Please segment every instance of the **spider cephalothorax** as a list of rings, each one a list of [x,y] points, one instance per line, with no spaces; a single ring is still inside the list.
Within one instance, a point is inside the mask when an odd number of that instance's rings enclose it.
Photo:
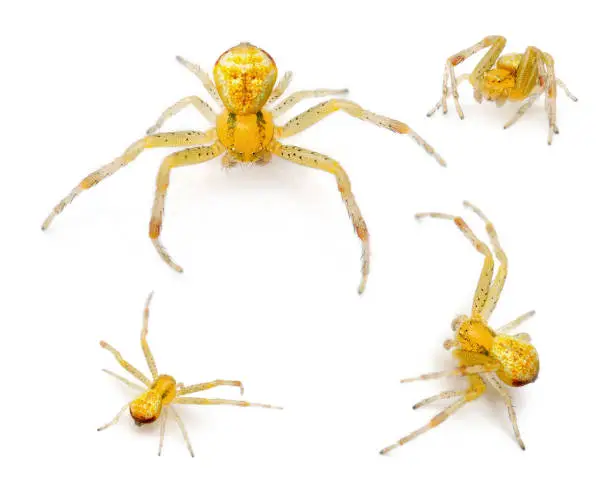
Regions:
[[[449,91],[449,82],[456,109],[461,119],[465,118],[459,102],[458,84],[466,79],[473,85],[475,98],[479,103],[483,100],[494,101],[500,107],[507,101],[525,101],[516,114],[503,128],[508,127],[518,120],[543,93],[545,95],[549,126],[548,144],[552,143],[553,134],[558,132],[556,121],[556,91],[557,85],[564,89],[568,97],[575,101],[577,100],[569,91],[562,81],[555,77],[554,61],[551,55],[535,47],[528,47],[524,54],[513,53],[501,55],[507,40],[501,36],[488,36],[476,44],[448,58],[445,66],[442,97],[427,115],[432,116],[440,107],[447,114],[447,99]],[[454,68],[479,51],[488,47],[489,49],[472,73],[455,77]]]
[[[400,134],[405,134],[411,137],[441,164],[446,164],[433,148],[404,123],[368,111],[351,101],[335,98],[322,102],[278,127],[273,121],[301,101],[307,98],[346,94],[347,90],[322,89],[296,92],[273,106],[289,85],[292,74],[287,72],[276,85],[277,69],[274,60],[264,51],[248,43],[242,43],[221,54],[213,70],[214,82],[198,66],[178,57],[179,61],[199,78],[210,95],[223,108],[218,114],[198,96],[191,96],[184,98],[164,111],[154,126],[147,131],[147,136],[134,143],[117,159],[86,177],[63,199],[58,203],[43,224],[43,230],[48,228],[53,220],[74,198],[131,162],[146,148],[165,147],[189,147],[165,158],[158,172],[156,193],[149,225],[149,235],[156,249],[164,261],[179,273],[183,269],[172,260],[160,240],[165,203],[171,171],[178,167],[202,163],[222,155],[222,164],[227,167],[240,163],[267,164],[274,155],[294,163],[333,174],[357,235],[362,243],[362,279],[358,292],[364,291],[369,271],[369,234],[364,220],[351,190],[351,185],[347,174],[337,161],[325,155],[295,146],[282,144],[280,140],[303,131],[336,111],[342,111],[352,116]],[[192,131],[156,133],[165,121],[188,105],[193,105],[213,127],[205,132]]]
[[[157,367],[147,341],[149,313],[149,308],[153,293],[147,299],[143,315],[143,327],[141,333],[141,345],[152,379],[148,378],[141,372],[125,360],[117,350],[104,341],[100,342],[101,347],[111,352],[122,367],[129,373],[138,380],[140,384],[135,383],[111,371],[103,370],[125,384],[142,392],[139,396],[122,407],[116,416],[108,423],[99,428],[98,432],[116,424],[127,408],[136,425],[140,426],[160,421],[160,440],[158,454],[162,452],[166,424],[169,414],[175,419],[181,431],[190,454],[195,456],[184,425],[174,405],[231,405],[243,407],[256,407],[281,409],[272,405],[233,400],[210,398],[188,397],[189,395],[221,386],[227,386],[238,387],[242,396],[244,390],[242,382],[231,380],[218,380],[186,386],[177,383],[174,378],[168,375],[158,374]]]
[[[535,313],[528,312],[495,331],[488,325],[488,320],[496,306],[507,276],[507,258],[499,242],[496,230],[480,209],[465,201],[464,205],[474,211],[485,223],[492,247],[500,265],[494,278],[494,261],[492,252],[487,245],[478,239],[461,217],[438,213],[417,214],[417,218],[431,217],[452,220],[477,250],[486,258],[474,296],[471,316],[462,315],[455,318],[451,326],[455,335],[444,342],[444,348],[453,351],[453,356],[460,363],[456,369],[428,374],[401,381],[406,382],[450,376],[467,376],[469,386],[462,390],[446,391],[426,399],[414,405],[415,409],[442,399],[459,398],[437,415],[426,425],[382,450],[382,455],[404,444],[441,423],[460,408],[481,396],[489,385],[501,395],[506,405],[519,447],[525,448],[519,432],[515,413],[510,394],[505,386],[519,387],[536,381],[539,371],[539,357],[527,334],[508,335],[507,332],[515,328]]]

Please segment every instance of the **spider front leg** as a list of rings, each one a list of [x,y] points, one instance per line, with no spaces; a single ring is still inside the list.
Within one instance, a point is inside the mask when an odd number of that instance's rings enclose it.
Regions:
[[[308,167],[324,171],[332,174],[336,177],[337,185],[350,217],[355,231],[362,243],[362,279],[358,289],[359,294],[364,292],[369,272],[370,260],[369,234],[365,222],[351,190],[351,185],[347,174],[338,162],[324,155],[294,146],[286,145],[282,145],[277,142],[273,142],[270,151],[274,154],[291,162]]]
[[[146,134],[150,135],[158,131],[167,120],[178,113],[189,105],[193,105],[196,109],[211,125],[215,125],[217,116],[212,108],[198,96],[189,96],[180,100],[165,110],[158,119],[154,125],[147,130]]]
[[[336,99],[331,99],[313,107],[293,118],[280,128],[276,128],[276,132],[275,136],[278,138],[292,136],[307,129],[329,115],[337,111],[341,110],[354,117],[374,124],[377,126],[388,129],[396,133],[409,135],[413,139],[429,154],[433,156],[441,166],[445,166],[446,162],[436,153],[434,149],[405,123],[390,118],[367,111],[354,102],[348,100]]]
[[[286,98],[271,110],[271,112],[274,117],[278,117],[286,112],[303,100],[310,98],[315,98],[338,95],[343,95],[348,93],[348,89],[316,89],[318,90],[303,91],[295,92]]]
[[[478,64],[469,77],[470,80],[473,84],[481,78],[485,71],[491,68],[505,47],[506,40],[503,36],[486,36],[484,39],[472,46],[459,52],[448,58],[445,67],[443,78],[442,95],[441,99],[427,115],[428,117],[433,115],[441,106],[445,115],[447,113],[448,83],[449,78],[456,110],[461,120],[465,117],[459,102],[458,85],[465,77],[456,78],[454,68],[468,58],[486,47],[491,47]]]
[[[397,441],[397,442],[384,448],[379,452],[382,456],[412,440],[418,436],[436,427],[446,420],[466,404],[476,399],[484,393],[486,385],[482,379],[477,375],[469,376],[470,383],[470,387],[466,390],[460,393],[462,398],[453,403],[431,419],[429,423]]]
[[[57,204],[42,225],[42,230],[48,229],[55,217],[59,214],[78,196],[84,191],[93,187],[106,178],[109,177],[134,160],[144,149],[162,147],[179,147],[210,143],[216,139],[216,130],[212,129],[206,132],[188,131],[164,133],[157,134],[145,137],[132,144],[122,155],[110,163],[93,172],[85,178],[64,198]]]
[[[210,78],[206,72],[201,69],[199,65],[190,62],[180,56],[176,56],[176,60],[185,67],[191,72],[198,77],[209,94],[219,105],[223,106],[223,103],[212,80]]]
[[[183,269],[173,261],[162,244],[159,238],[161,233],[165,202],[168,187],[170,178],[170,172],[173,168],[202,163],[213,159],[223,153],[224,149],[220,142],[217,142],[210,146],[192,148],[172,154],[165,158],[158,172],[156,184],[157,184],[155,196],[149,228],[149,236],[162,259],[171,267],[181,273]]]
[[[211,389],[220,386],[224,386],[239,387],[241,397],[244,393],[244,387],[241,381],[225,380],[216,380],[210,382],[202,383],[189,386],[184,386],[177,390],[177,396],[182,396],[194,393]]]
[[[119,352],[114,348],[110,345],[104,341],[100,341],[100,346],[105,349],[111,352],[117,361],[124,369],[141,382],[146,386],[149,387],[151,386],[152,382],[141,372],[129,363],[125,361]]]
[[[266,105],[270,105],[283,95],[290,83],[294,74],[290,71],[284,73],[283,77],[277,84],[270,95],[266,104]]]
[[[149,308],[151,300],[153,296],[153,292],[151,292],[148,297],[146,301],[145,308],[143,314],[143,325],[141,333],[141,346],[150,371],[152,375],[154,382],[158,377],[158,372],[154,358],[147,342],[148,327],[149,317]]]

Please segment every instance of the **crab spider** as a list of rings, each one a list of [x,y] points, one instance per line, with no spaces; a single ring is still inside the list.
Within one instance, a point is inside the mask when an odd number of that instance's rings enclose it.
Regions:
[[[342,111],[354,117],[412,138],[441,164],[446,164],[433,148],[404,123],[368,111],[349,100],[332,98],[311,108],[278,127],[273,120],[306,98],[344,95],[348,90],[325,89],[295,92],[276,105],[271,105],[286,91],[292,75],[288,72],[276,85],[277,69],[274,60],[264,51],[248,43],[241,43],[222,54],[213,68],[214,82],[198,66],[178,57],[179,62],[197,76],[213,99],[224,108],[219,115],[197,95],[184,98],[164,111],[156,123],[148,131],[148,135],[129,146],[123,155],[86,177],[63,199],[57,204],[43,224],[43,230],[47,229],[55,217],[80,194],[116,172],[132,161],[146,148],[165,147],[190,147],[167,156],[164,160],[157,175],[157,185],[149,227],[149,236],[162,259],[176,271],[182,272],[182,268],[173,261],[160,241],[165,202],[171,171],[178,167],[203,163],[223,155],[222,164],[228,168],[240,162],[266,164],[276,155],[299,165],[327,172],[335,176],[339,190],[356,233],[362,243],[362,278],[359,288],[360,293],[364,291],[368,275],[370,255],[368,229],[352,192],[348,175],[336,160],[322,154],[295,146],[282,144],[279,140],[302,132],[336,111]],[[156,133],[166,120],[190,104],[214,127],[204,132],[192,131]]]
[[[160,437],[158,455],[162,453],[166,423],[169,415],[176,421],[181,431],[188,450],[193,458],[194,453],[184,424],[179,414],[173,405],[183,405],[187,404],[202,405],[231,405],[243,407],[257,407],[277,409],[283,409],[272,405],[224,399],[191,397],[185,396],[221,386],[227,386],[238,387],[242,396],[244,390],[242,382],[231,380],[218,380],[186,386],[177,382],[172,376],[158,373],[157,367],[147,341],[149,314],[149,308],[153,293],[146,300],[143,316],[143,327],[141,333],[141,345],[152,379],[150,379],[124,359],[116,349],[104,341],[100,342],[101,347],[109,351],[123,368],[143,385],[137,384],[111,371],[103,369],[103,371],[125,384],[141,392],[138,397],[123,406],[111,421],[100,427],[97,431],[102,431],[116,424],[125,411],[129,409],[130,414],[136,425],[140,426],[160,420]]]
[[[541,95],[545,93],[545,106],[549,122],[548,145],[552,144],[553,134],[559,133],[556,121],[556,104],[557,86],[560,86],[571,100],[578,101],[564,83],[555,76],[554,61],[551,55],[533,46],[528,47],[523,54],[513,53],[501,55],[507,40],[501,36],[487,36],[478,43],[449,57],[446,63],[443,77],[442,96],[427,116],[431,116],[440,108],[447,114],[448,83],[450,78],[450,87],[456,110],[460,118],[464,119],[464,113],[459,103],[458,86],[463,80],[469,80],[474,89],[474,98],[479,104],[484,99],[488,101],[495,101],[499,108],[508,101],[525,101],[515,115],[504,126],[504,130],[522,117],[525,113]],[[471,74],[466,74],[456,77],[454,67],[486,47],[490,47]]]
[[[516,415],[507,386],[519,387],[536,381],[539,371],[539,358],[529,336],[523,333],[514,335],[506,334],[534,315],[533,311],[526,313],[495,331],[489,326],[488,321],[497,304],[507,276],[507,257],[500,244],[495,228],[482,211],[468,202],[464,202],[465,207],[470,209],[485,222],[488,235],[495,255],[500,264],[494,279],[494,260],[490,248],[478,239],[461,217],[438,213],[423,213],[415,215],[418,220],[427,217],[451,220],[468,239],[477,251],[485,257],[483,266],[473,300],[471,316],[461,315],[451,323],[455,338],[444,341],[444,347],[452,352],[459,365],[456,369],[422,375],[416,378],[404,379],[402,383],[453,376],[466,376],[469,382],[467,389],[446,391],[415,404],[414,409],[444,399],[454,398],[456,400],[431,419],[429,423],[380,451],[382,455],[405,444],[420,435],[439,425],[466,404],[479,398],[484,392],[488,383],[502,397],[507,408],[517,442],[521,448],[525,449],[518,427]]]

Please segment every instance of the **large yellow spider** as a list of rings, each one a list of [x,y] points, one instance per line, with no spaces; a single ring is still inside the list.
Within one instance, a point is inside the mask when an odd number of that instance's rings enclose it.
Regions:
[[[185,97],[164,111],[154,126],[148,130],[148,136],[132,144],[120,157],[86,177],[55,207],[42,226],[43,230],[47,229],[54,218],[80,193],[94,186],[132,161],[146,148],[161,147],[192,147],[167,156],[160,167],[157,178],[157,185],[148,234],[162,259],[178,272],[183,269],[172,260],[160,241],[165,200],[172,168],[206,162],[223,154],[222,164],[228,168],[238,163],[268,163],[273,154],[300,165],[328,172],[334,175],[355,230],[362,243],[362,279],[359,289],[360,294],[364,290],[369,270],[369,237],[366,225],[351,190],[349,178],[338,162],[324,155],[295,146],[281,144],[278,139],[292,136],[310,127],[334,112],[341,110],[352,116],[398,133],[409,135],[443,166],[445,161],[426,142],[404,123],[365,110],[353,102],[341,99],[331,99],[315,106],[290,120],[284,126],[276,126],[273,120],[306,98],[345,94],[347,90],[324,89],[294,93],[275,106],[270,106],[284,93],[293,75],[287,72],[275,87],[277,69],[274,60],[264,51],[248,43],[241,43],[220,56],[213,69],[214,82],[197,66],[179,57],[178,60],[199,78],[208,92],[224,109],[218,116],[207,103],[196,96]],[[188,105],[193,105],[214,127],[205,132],[189,131],[154,134],[166,120]]]
[[[445,66],[441,99],[427,115],[431,117],[441,106],[445,115],[447,113],[448,81],[450,76],[450,85],[457,112],[460,118],[465,118],[459,102],[457,86],[464,80],[469,80],[474,89],[474,98],[480,104],[484,98],[489,101],[495,101],[499,108],[508,101],[525,101],[513,118],[504,125],[504,130],[515,123],[532,105],[541,95],[545,93],[545,104],[549,122],[548,145],[552,143],[553,133],[559,133],[556,121],[556,85],[562,87],[569,98],[577,102],[576,96],[572,95],[565,84],[555,76],[553,56],[535,47],[528,47],[524,54],[513,53],[501,55],[507,40],[501,36],[487,36],[478,43],[448,58]],[[454,67],[486,47],[490,47],[488,51],[470,74],[455,76]]]
[[[483,267],[474,297],[471,316],[461,315],[453,320],[454,339],[446,340],[443,345],[448,350],[453,349],[453,356],[459,361],[459,367],[452,370],[427,374],[401,381],[401,383],[452,376],[467,376],[470,385],[467,389],[447,391],[426,399],[414,405],[414,410],[441,399],[460,398],[431,419],[429,423],[382,450],[380,454],[385,454],[437,426],[467,403],[475,400],[483,394],[488,383],[502,396],[507,408],[517,442],[521,448],[526,449],[519,432],[511,397],[505,385],[519,387],[536,381],[539,370],[539,358],[528,334],[522,333],[511,336],[507,333],[535,314],[534,310],[520,316],[495,331],[489,326],[488,321],[500,297],[507,275],[507,257],[501,247],[493,225],[480,209],[465,201],[464,206],[474,211],[485,223],[493,250],[500,264],[494,280],[494,260],[490,248],[477,238],[461,217],[438,213],[421,213],[416,215],[417,219],[428,217],[451,220],[485,258]]]
[[[256,407],[282,409],[271,405],[224,399],[212,399],[195,397],[187,398],[186,395],[206,390],[220,386],[231,386],[238,387],[242,396],[244,390],[242,382],[230,380],[218,380],[187,386],[177,382],[170,375],[158,374],[157,367],[146,338],[148,332],[149,308],[153,293],[151,293],[146,301],[143,317],[143,327],[141,333],[141,344],[152,378],[150,379],[122,358],[119,352],[106,342],[100,341],[101,347],[111,352],[123,368],[142,383],[145,387],[135,383],[115,373],[105,369],[102,370],[127,385],[143,392],[137,398],[122,407],[115,417],[108,423],[97,429],[101,431],[116,424],[124,412],[129,408],[130,414],[137,426],[152,423],[160,419],[160,438],[158,455],[161,455],[164,439],[166,422],[169,412],[176,421],[181,431],[188,449],[193,458],[194,454],[185,426],[173,404],[222,405],[233,405],[243,407]]]

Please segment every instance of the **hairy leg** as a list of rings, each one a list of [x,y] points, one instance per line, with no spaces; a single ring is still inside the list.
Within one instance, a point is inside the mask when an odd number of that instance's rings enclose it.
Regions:
[[[146,376],[122,358],[121,354],[115,349],[110,345],[104,341],[100,341],[100,346],[105,349],[112,353],[115,358],[120,365],[128,372],[137,379],[142,382],[145,386],[150,387],[152,383]]]
[[[307,129],[321,120],[335,112],[340,110],[345,112],[353,117],[372,123],[376,125],[400,134],[406,134],[416,141],[426,152],[434,157],[440,165],[445,166],[445,161],[436,153],[434,149],[405,123],[390,118],[367,111],[354,102],[348,100],[338,99],[332,99],[321,103],[313,107],[293,118],[283,126],[276,129],[275,136],[279,138],[292,136]]]
[[[495,332],[499,334],[505,334],[510,331],[514,329],[527,320],[535,315],[535,311],[533,310],[520,316],[508,323],[495,330]]]
[[[185,67],[191,72],[198,77],[209,94],[219,105],[223,106],[222,100],[219,96],[215,86],[213,82],[205,71],[202,70],[199,65],[191,63],[182,57],[177,55],[176,59],[180,63]]]
[[[174,416],[177,423],[182,434],[188,450],[191,456],[194,457],[194,452],[192,446],[190,442],[186,428],[181,418],[176,409],[171,406],[169,408],[171,412]]]
[[[266,106],[268,106],[280,98],[284,93],[290,84],[293,76],[293,72],[287,71],[284,75],[282,79],[277,83],[266,103]]]
[[[115,378],[126,385],[140,391],[144,391],[146,389],[141,386],[111,371],[106,369],[102,369],[102,371]]]
[[[170,178],[170,171],[177,167],[192,165],[205,162],[211,160],[225,151],[223,147],[218,141],[214,144],[206,147],[195,147],[169,155],[163,161],[158,173],[156,184],[157,184],[153,207],[149,227],[149,236],[162,259],[171,267],[178,272],[182,272],[182,268],[174,263],[159,239],[161,232],[166,196]]]
[[[177,396],[182,396],[202,391],[221,386],[229,386],[236,387],[240,388],[240,394],[243,395],[244,393],[244,388],[242,382],[238,381],[226,380],[215,380],[215,381],[196,384],[194,385],[181,387],[177,392]]]
[[[163,409],[161,414],[160,423],[160,436],[158,452],[158,456],[161,456],[164,441],[166,425],[167,421],[168,413],[166,409]]]
[[[63,211],[67,205],[71,203],[74,199],[84,191],[93,187],[106,178],[110,176],[131,162],[146,148],[167,147],[179,147],[210,143],[216,139],[216,130],[212,129],[206,132],[189,131],[164,133],[148,136],[139,140],[133,144],[119,157],[110,163],[93,172],[84,179],[64,198],[57,204],[42,225],[42,229],[45,230],[49,227],[55,217]]]
[[[273,108],[271,112],[274,117],[278,117],[289,110],[304,99],[330,96],[337,95],[343,95],[348,93],[348,89],[341,89],[337,90],[331,89],[318,89],[316,90],[295,92],[286,98]]]
[[[456,78],[454,68],[465,60],[481,50],[485,48],[490,47],[488,51],[477,65],[469,77],[470,81],[474,86],[484,73],[492,67],[504,48],[507,40],[501,36],[488,36],[479,42],[466,49],[460,51],[447,59],[443,77],[442,96],[440,101],[428,115],[431,116],[438,108],[442,107],[444,115],[447,113],[448,83],[449,79],[456,110],[460,118],[464,119],[464,114],[459,103],[458,90],[459,80]]]
[[[521,449],[525,450],[525,445],[521,437],[518,426],[516,413],[513,406],[510,394],[505,386],[495,374],[486,374],[485,377],[492,386],[502,397],[507,408],[509,417],[512,424],[515,437]]]
[[[493,224],[491,222],[479,208],[464,200],[464,206],[471,210],[485,222],[485,227],[495,254],[500,264],[495,278],[492,283],[488,295],[487,300],[482,308],[481,315],[484,320],[488,320],[496,306],[506,281],[508,269],[508,260],[506,255],[500,244],[498,236]]]
[[[174,403],[179,404],[206,405],[230,405],[242,407],[256,407],[280,410],[284,408],[267,404],[254,403],[243,401],[232,400],[212,398],[199,398],[181,397],[174,400]]]
[[[282,145],[278,142],[274,142],[271,148],[272,153],[294,163],[331,173],[336,177],[337,185],[350,217],[355,231],[362,243],[362,278],[358,290],[360,294],[364,292],[369,272],[370,258],[369,234],[365,222],[352,192],[350,181],[347,174],[338,162],[324,155],[294,146]]]
[[[98,432],[106,429],[116,424],[119,420],[122,414],[126,411],[129,406],[129,402],[128,404],[124,405],[121,409],[111,421],[97,429]]]
[[[154,382],[158,377],[158,371],[155,362],[154,358],[147,342],[148,327],[149,317],[149,309],[151,300],[153,296],[153,292],[151,292],[148,297],[146,301],[145,308],[143,314],[143,325],[141,333],[141,346],[150,371],[152,375]]]
[[[490,250],[483,242],[478,239],[461,217],[456,217],[448,214],[428,212],[430,213],[419,213],[415,216],[417,220],[427,217],[450,220],[454,222],[455,224],[468,239],[479,253],[485,256],[478,284],[474,296],[472,308],[472,315],[480,315],[487,300],[493,275],[494,267],[494,261]]]
[[[165,110],[158,119],[154,125],[147,130],[146,134],[149,135],[156,133],[167,120],[178,113],[185,108],[190,105],[194,106],[203,117],[212,125],[216,125],[216,115],[213,109],[205,102],[197,96],[189,96],[180,100]]]
[[[386,454],[392,450],[397,448],[405,444],[420,435],[439,425],[446,420],[453,414],[463,406],[469,402],[473,401],[483,394],[486,388],[484,381],[478,376],[470,376],[470,387],[462,393],[463,397],[450,405],[441,412],[432,418],[429,423],[397,441],[397,442],[381,450],[380,454]]]

